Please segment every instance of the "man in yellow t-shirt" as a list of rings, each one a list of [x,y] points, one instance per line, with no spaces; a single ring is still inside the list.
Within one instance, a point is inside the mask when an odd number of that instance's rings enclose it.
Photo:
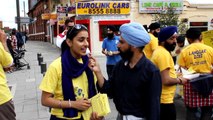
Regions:
[[[149,43],[145,46],[144,51],[145,54],[148,59],[151,59],[152,54],[155,49],[157,48],[158,44],[158,40],[157,36],[158,38],[158,34],[160,31],[160,24],[156,22],[151,24],[150,23],[149,30],[149,34],[151,38]]]
[[[171,55],[170,52],[173,51],[176,45],[177,29],[177,27],[173,26],[162,28],[158,36],[159,44],[159,45],[153,54],[151,60],[160,70],[162,82],[162,86],[161,103],[161,112],[160,114],[161,120],[176,120],[176,113],[175,106],[173,100],[175,94],[176,86],[177,84],[181,84],[186,82],[186,79],[181,78],[177,78],[174,67],[174,63]]]
[[[201,35],[201,31],[197,29],[191,29],[187,30],[186,35],[187,39],[190,44],[190,45],[183,49],[179,56],[178,63],[181,67],[188,69],[191,69],[197,73],[211,73],[212,69],[213,61],[213,48],[202,43]],[[184,86],[184,102],[187,107],[187,113],[186,115],[187,119],[197,119],[196,113],[198,112],[198,108],[202,109],[201,110],[201,120],[210,120],[211,118],[213,106],[213,92],[212,92],[207,96],[205,97],[200,94],[192,88],[191,84],[188,81]]]
[[[13,120],[17,119],[15,117],[16,115],[14,109],[14,105],[12,99],[12,95],[8,86],[7,83],[5,72],[5,71],[9,70],[11,65],[13,64],[13,60],[12,57],[8,51],[9,51],[7,47],[6,40],[6,35],[1,29],[0,32],[0,120]]]

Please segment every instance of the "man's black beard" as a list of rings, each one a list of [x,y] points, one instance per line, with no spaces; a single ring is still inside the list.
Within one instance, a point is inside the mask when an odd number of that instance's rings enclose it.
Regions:
[[[164,45],[165,49],[167,49],[169,51],[173,51],[174,50],[176,46],[176,42],[175,42],[171,44],[169,44],[169,43],[165,41]]]
[[[108,39],[113,39],[114,35],[114,33],[108,33],[107,35]]]
[[[120,53],[121,58],[125,61],[129,61],[133,56],[133,53],[129,47],[126,51],[122,52],[118,47],[118,50]]]
[[[154,31],[153,34],[157,39],[158,37],[158,32]]]

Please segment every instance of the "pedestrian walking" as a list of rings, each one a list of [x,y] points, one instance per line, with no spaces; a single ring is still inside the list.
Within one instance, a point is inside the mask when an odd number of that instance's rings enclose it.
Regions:
[[[6,72],[11,70],[11,67],[13,63],[13,61],[12,57],[9,52],[6,41],[6,33],[5,35],[4,31],[0,30],[0,120],[16,120],[16,116],[14,108],[14,104],[12,100],[12,95],[8,86],[7,83],[5,72],[6,70]]]
[[[103,76],[101,72],[100,67],[94,57],[90,57],[90,66],[93,70],[97,76],[98,82],[101,92],[105,92],[112,97],[116,107],[118,111],[118,115],[117,120],[160,120],[160,106],[161,82],[161,78],[159,70],[151,61],[146,58],[142,51],[145,45],[149,43],[150,39],[149,35],[142,25],[138,23],[129,23],[127,24],[123,24],[120,28],[120,32],[121,34],[119,42],[117,46],[121,56],[122,60],[118,62],[115,66],[113,71],[112,76],[109,80],[104,80]]]
[[[144,51],[145,54],[148,59],[151,59],[152,54],[157,47],[158,45],[158,34],[160,31],[160,24],[157,22],[153,23],[151,23],[149,27],[149,34],[151,39],[149,43],[145,46]]]
[[[17,49],[19,50],[23,49],[24,41],[22,37],[22,36],[21,32],[15,29],[12,30],[16,31],[17,45]]]
[[[174,63],[171,55],[170,52],[174,50],[176,45],[177,31],[177,27],[175,26],[171,26],[161,29],[158,36],[159,44],[159,45],[155,50],[152,56],[151,60],[160,70],[160,72],[162,80],[162,85],[161,104],[160,108],[161,113],[160,114],[161,120],[176,120],[176,109],[174,103],[174,97],[176,89],[176,85],[179,84],[184,84],[186,81],[186,79],[179,77],[177,78],[176,72],[174,68]]]
[[[115,35],[116,28],[113,26],[107,26],[107,36],[108,37],[104,38],[102,45],[102,52],[105,56],[106,55],[107,58],[106,65],[107,70],[108,78],[110,78],[112,74],[112,71],[116,63],[121,60],[121,58],[119,54],[119,52],[117,48],[117,45],[119,41],[119,37]]]
[[[51,115],[50,120],[66,120],[64,119],[73,120],[83,120],[81,113],[89,108],[92,105],[88,99],[92,97],[97,94],[96,84],[97,80],[90,68],[88,66],[88,57],[86,53],[86,49],[88,48],[88,37],[89,37],[87,28],[83,25],[77,24],[67,31],[66,47],[61,49],[64,49],[60,57],[53,61],[50,65],[39,87],[42,91],[41,101],[42,105],[46,106],[51,108]],[[104,117],[97,117],[92,120],[100,120]]]
[[[213,48],[202,43],[201,44],[201,40],[202,42],[201,31],[198,29],[191,28],[187,30],[186,35],[188,41],[190,45],[183,49],[179,56],[178,63],[180,66],[186,69],[190,69],[196,72],[197,73],[206,74],[210,74],[212,70],[213,60]],[[204,87],[206,89],[210,89],[211,91],[205,96],[204,96],[194,89],[193,88],[190,82],[187,82],[184,86],[184,102],[186,106],[187,110],[186,115],[186,120],[211,120],[212,113],[213,107],[213,93],[212,88],[207,88],[212,86],[207,84],[206,82],[207,86],[203,86],[204,84],[199,84]],[[201,80],[204,82],[207,80]],[[202,113],[200,114],[197,113]]]

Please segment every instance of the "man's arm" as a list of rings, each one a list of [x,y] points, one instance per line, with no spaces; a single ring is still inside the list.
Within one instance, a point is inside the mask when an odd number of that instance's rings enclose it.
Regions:
[[[162,83],[165,85],[173,85],[180,84],[184,84],[189,80],[182,77],[174,78],[173,78],[169,76],[169,68],[168,68],[166,69],[162,71],[161,70],[161,75]]]

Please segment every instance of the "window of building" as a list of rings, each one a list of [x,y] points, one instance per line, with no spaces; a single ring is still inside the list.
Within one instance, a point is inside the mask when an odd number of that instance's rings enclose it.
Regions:
[[[199,29],[202,31],[207,31],[208,29],[208,22],[190,22],[190,28],[194,28]]]
[[[116,30],[115,34],[118,36],[120,35],[119,30],[120,26],[125,23],[129,23],[131,21],[129,20],[110,20],[106,21],[101,21],[97,22],[99,23],[99,40],[102,41],[103,41],[103,40],[107,35],[107,26],[111,25],[115,26]]]

